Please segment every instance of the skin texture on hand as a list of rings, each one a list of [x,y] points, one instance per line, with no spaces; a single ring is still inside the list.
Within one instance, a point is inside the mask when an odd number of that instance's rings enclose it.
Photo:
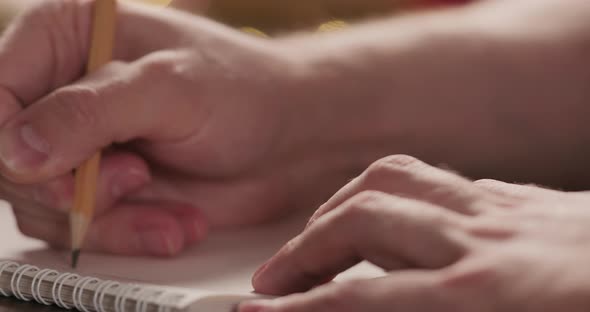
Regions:
[[[83,76],[90,21],[90,1],[45,0],[15,21],[0,41],[0,151],[1,195],[13,203],[21,231],[57,246],[67,246],[66,217],[73,192],[71,171],[96,150],[106,148],[99,189],[98,215],[89,236],[88,249],[135,255],[173,255],[204,238],[208,228],[249,225],[271,220],[294,209],[314,207],[375,160],[400,151],[415,154],[431,163],[445,163],[471,176],[493,176],[513,180],[532,180],[569,186],[588,178],[587,124],[590,68],[587,64],[589,7],[588,1],[491,1],[463,8],[376,21],[333,34],[296,35],[274,40],[255,38],[212,21],[173,10],[122,3],[118,19],[115,61],[91,76]]]
[[[485,1],[458,8],[410,15],[358,25],[330,35],[297,35],[280,40],[302,65],[299,73],[307,91],[297,95],[300,106],[294,119],[309,125],[299,132],[300,145],[332,154],[332,159],[353,158],[363,169],[376,159],[398,153],[414,155],[430,163],[447,165],[470,177],[537,183],[567,189],[583,189],[588,187],[590,179],[587,158],[590,154],[587,143],[590,90],[590,68],[587,56],[590,49],[590,2],[578,0],[571,2],[525,0],[521,1]]]
[[[566,193],[529,186],[514,185],[491,180],[470,181],[457,175],[428,165],[408,156],[391,156],[375,163],[362,174],[339,191],[317,211],[304,232],[287,244],[257,272],[253,279],[253,285],[258,292],[277,295],[300,293],[273,300],[244,303],[239,310],[243,312],[356,311],[442,312],[495,311],[513,312],[522,311],[587,311],[590,307],[589,254],[590,222],[590,193]],[[320,285],[328,278],[351,267],[362,260],[367,260],[390,272],[381,278]]]
[[[58,247],[67,247],[67,212],[73,196],[72,170],[98,149],[108,147],[102,165],[98,191],[97,216],[89,234],[86,249],[136,255],[173,255],[205,237],[208,227],[236,226],[263,222],[289,211],[291,166],[282,155],[286,153],[284,130],[290,124],[283,118],[288,107],[274,98],[289,95],[289,88],[276,78],[279,72],[288,72],[289,61],[280,59],[266,41],[255,38],[203,19],[160,8],[121,2],[118,21],[115,54],[116,61],[89,76],[81,77],[87,54],[91,1],[46,1],[21,16],[10,28],[0,43],[0,159],[2,163],[2,196],[12,202],[21,230],[26,234],[43,239]],[[274,90],[265,88],[272,81]]]

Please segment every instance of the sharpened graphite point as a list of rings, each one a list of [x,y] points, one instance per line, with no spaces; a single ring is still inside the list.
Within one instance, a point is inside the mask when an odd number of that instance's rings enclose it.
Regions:
[[[72,267],[74,270],[77,266],[80,253],[80,249],[76,249],[72,251],[72,255],[71,262]]]

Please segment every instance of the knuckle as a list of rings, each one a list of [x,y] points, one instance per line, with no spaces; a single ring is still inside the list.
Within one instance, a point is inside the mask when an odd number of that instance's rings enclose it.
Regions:
[[[355,219],[360,218],[371,214],[382,206],[382,203],[386,194],[376,191],[364,191],[356,195],[351,198],[350,203],[344,210],[343,215]]]
[[[473,183],[480,186],[492,186],[501,185],[499,184],[503,183],[493,179],[480,179],[473,182]]]
[[[491,286],[497,279],[498,275],[496,269],[486,261],[479,261],[477,262],[471,261],[471,264],[467,263],[455,266],[443,271],[440,271],[436,280],[435,286],[450,295],[455,295],[461,293],[467,292],[473,289],[480,289]]]
[[[89,127],[94,128],[98,127],[99,121],[99,117],[97,113],[96,106],[98,95],[95,89],[88,87],[76,86],[78,87],[71,87],[55,93],[51,96],[51,100],[57,104],[53,112],[57,117],[59,121],[64,122],[65,125],[70,125],[74,129],[79,129],[82,127]]]
[[[299,239],[295,238],[290,240],[281,248],[280,253],[283,254],[292,254],[297,250],[298,246],[298,240]]]
[[[381,159],[373,163],[366,171],[366,178],[369,180],[375,180],[390,179],[396,176],[402,176],[407,175],[414,171],[419,167],[423,165],[423,163],[414,157],[406,155],[393,155]]]
[[[145,76],[150,78],[155,77],[173,77],[177,75],[177,70],[173,63],[167,58],[153,58],[142,67],[142,71]]]
[[[381,159],[376,162],[376,164],[381,164],[387,168],[391,168],[391,167],[400,169],[411,168],[416,166],[422,164],[422,162],[416,158],[408,155],[393,155]]]
[[[437,186],[427,190],[422,193],[423,198],[436,203],[444,203],[444,206],[451,209],[470,210],[474,207],[474,202],[481,201],[488,199],[477,189],[473,189],[462,184],[449,182],[445,185]]]
[[[343,207],[337,218],[336,224],[339,224],[345,228],[361,230],[363,228],[367,226],[372,226],[382,213],[387,194],[376,191],[364,191],[351,198],[349,203]]]
[[[141,64],[142,79],[150,82],[157,78],[159,82],[165,80],[167,85],[171,85],[177,87],[183,87],[192,90],[196,90],[200,89],[199,84],[200,76],[194,73],[191,66],[186,64],[192,64],[193,53],[188,57],[181,52],[176,51],[173,53],[169,51],[161,51],[163,52],[158,52],[146,57],[146,58]]]

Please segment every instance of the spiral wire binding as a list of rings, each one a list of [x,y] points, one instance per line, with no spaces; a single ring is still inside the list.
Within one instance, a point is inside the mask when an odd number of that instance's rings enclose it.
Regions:
[[[131,298],[131,293],[137,290],[135,289],[138,289],[138,286],[134,284],[128,284],[118,288],[117,291],[115,298],[114,309],[115,307],[115,312],[124,312],[125,308],[126,300]]]
[[[158,312],[169,312],[171,311],[170,307],[166,305],[166,304],[171,303],[172,299],[171,297],[166,297],[161,301],[165,304],[163,304],[158,307]]]
[[[154,290],[147,288],[142,288],[137,294],[136,301],[137,303],[135,308],[135,312],[146,312],[148,308],[149,302],[147,299],[152,298],[156,301],[158,301],[164,294],[165,293],[161,291],[149,292]]]
[[[26,298],[26,296],[21,292],[20,283],[22,277],[26,272],[31,271],[39,271],[39,268],[36,267],[31,265],[25,264],[16,269],[11,278],[10,284],[12,289],[13,295],[17,298],[24,301],[29,301],[32,299],[30,298]]]
[[[18,270],[19,264],[15,262],[5,261],[0,264],[0,277],[3,272],[3,271],[12,268],[10,267],[14,267],[15,271],[17,268]],[[6,293],[0,286],[0,293],[5,296],[9,296],[12,294]]]
[[[122,284],[118,282],[90,277],[83,277],[74,273],[63,273],[50,269],[41,269],[36,266],[25,264],[20,265],[11,261],[0,261],[0,274],[10,274],[9,283],[11,288],[5,290],[0,287],[0,294],[7,297],[12,296],[24,301],[34,300],[40,304],[49,305],[53,304],[65,309],[76,309],[83,312],[109,312],[104,303],[106,296],[113,298],[113,308],[115,312],[133,311],[138,312],[147,312],[151,303],[157,307],[157,312],[172,312],[170,305],[182,299],[183,295],[162,290],[155,287],[133,284]],[[32,278],[30,289],[31,297],[29,298],[22,292],[25,288],[21,285],[24,275]],[[41,288],[43,282],[52,283],[49,301],[42,297]],[[62,293],[63,287],[72,287],[72,305],[66,303]],[[83,294],[87,291],[93,292],[91,303],[85,306],[83,300]],[[134,304],[131,309],[126,309],[127,303],[132,300]]]
[[[97,312],[107,312],[107,311],[103,304],[104,297],[108,289],[115,288],[119,287],[120,283],[112,281],[106,281],[102,281],[99,285],[95,291],[93,299],[94,308],[95,308]]]
[[[74,273],[64,273],[58,277],[54,283],[52,287],[52,297],[54,302],[60,307],[68,310],[73,307],[64,302],[64,298],[61,294],[65,282],[70,280],[74,281],[79,280],[80,276]],[[75,301],[73,297],[73,301]]]
[[[84,277],[79,279],[74,286],[72,294],[74,305],[75,308],[81,311],[86,312],[92,312],[86,308],[83,303],[82,296],[83,292],[89,284],[96,284],[100,282],[100,280],[96,278],[90,277]]]
[[[40,294],[41,290],[41,283],[46,279],[50,277],[55,277],[59,276],[59,272],[51,269],[45,269],[38,271],[35,275],[31,284],[31,293],[33,297],[38,303],[46,305],[51,305],[52,303],[44,300]]]

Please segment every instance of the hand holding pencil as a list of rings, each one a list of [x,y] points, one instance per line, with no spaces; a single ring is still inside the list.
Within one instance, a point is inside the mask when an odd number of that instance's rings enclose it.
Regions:
[[[186,50],[187,38],[199,34],[204,38],[229,38],[234,36],[233,30],[218,27],[208,21],[195,19],[160,8],[125,2],[119,3],[116,43],[112,62],[91,73],[87,73],[88,58],[90,54],[94,1],[65,1],[58,7],[55,1],[43,2],[16,20],[0,41],[0,171],[5,178],[0,180],[0,195],[12,203],[21,230],[28,235],[48,241],[54,247],[71,248],[69,214],[74,205],[75,181],[72,171],[105,147],[118,143],[102,153],[96,189],[95,213],[84,243],[84,250],[138,256],[172,256],[204,239],[208,230],[210,220],[217,225],[245,222],[257,214],[240,215],[226,211],[239,208],[232,203],[196,203],[209,184],[206,179],[198,188],[196,180],[188,180],[174,172],[193,172],[196,177],[207,171],[225,172],[224,167],[205,159],[200,163],[194,163],[203,153],[187,142],[179,142],[188,138],[187,131],[192,132],[204,107],[193,102],[197,95],[170,92],[179,86],[181,76],[173,75],[177,61],[168,57]],[[218,139],[211,138],[201,146],[206,150],[217,150]],[[193,61],[185,63],[188,68],[198,67],[211,76],[216,73]],[[183,189],[187,191],[172,195],[169,189]],[[207,49],[218,50],[228,49],[208,44]],[[174,125],[162,132],[162,124]],[[42,24],[39,20],[49,20],[57,23]],[[214,195],[210,200],[217,201],[222,197]],[[151,198],[144,198],[146,193],[157,195]],[[207,207],[227,207],[221,210]],[[169,142],[178,142],[170,147]]]
[[[1,182],[14,207],[21,230],[29,236],[41,238],[55,247],[72,248],[68,215],[73,209],[76,191],[72,171],[105,147],[112,146],[102,152],[96,190],[95,212],[84,242],[84,250],[138,256],[172,256],[204,240],[210,227],[223,228],[256,224],[271,220],[296,207],[283,204],[290,201],[284,176],[286,168],[277,161],[284,151],[275,146],[285,116],[276,104],[289,105],[284,99],[268,98],[263,81],[276,77],[277,69],[290,67],[290,59],[280,54],[270,42],[208,20],[157,7],[144,6],[131,2],[119,2],[117,31],[112,62],[91,73],[84,75],[91,45],[93,1],[64,1],[61,6],[51,5],[58,2],[40,2],[38,7],[17,20],[0,43],[0,103],[14,105],[10,113],[2,116],[3,125],[0,129],[0,171],[9,181]],[[288,82],[276,80],[277,96],[290,93]],[[242,94],[253,101],[247,110],[236,110],[242,101],[233,94]],[[66,24],[40,24],[37,20],[62,21]],[[220,63],[212,62],[202,55],[218,55]],[[230,68],[236,69],[235,78],[227,75]],[[9,84],[11,92],[3,92]],[[252,80],[252,71],[259,74]]]

